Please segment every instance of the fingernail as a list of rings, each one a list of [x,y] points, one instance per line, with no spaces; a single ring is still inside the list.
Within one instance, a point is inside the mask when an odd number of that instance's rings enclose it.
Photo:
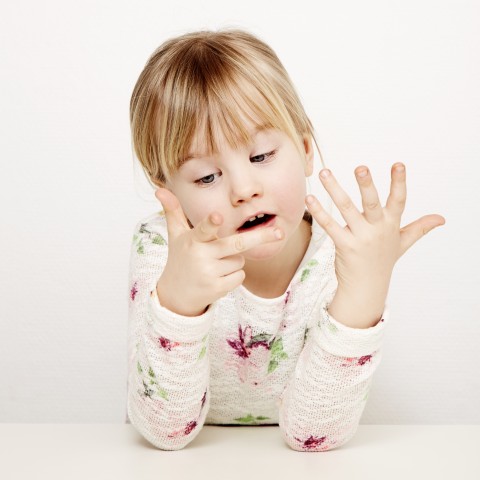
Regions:
[[[324,178],[328,178],[331,173],[329,169],[323,169],[320,173],[320,175]]]
[[[402,164],[398,164],[395,168],[396,171],[400,173],[404,171],[405,169],[405,168]]]
[[[356,174],[360,177],[366,177],[368,173],[368,170],[365,169],[360,171]]]
[[[274,230],[274,235],[277,239],[281,239],[283,238],[283,234],[281,230],[277,229]]]
[[[314,197],[311,195],[307,195],[306,198],[306,203],[310,205],[314,203]]]

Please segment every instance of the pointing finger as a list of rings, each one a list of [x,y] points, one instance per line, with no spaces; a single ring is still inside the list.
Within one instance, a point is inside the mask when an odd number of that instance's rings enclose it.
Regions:
[[[312,194],[307,195],[305,200],[308,210],[312,215],[312,216],[317,222],[333,240],[336,246],[347,247],[351,236],[346,230],[346,227],[342,228],[338,223],[322,206],[318,199]]]
[[[164,188],[161,188],[155,191],[155,196],[162,203],[166,218],[169,237],[173,238],[190,229],[188,222],[182,209],[180,203],[174,194],[170,191]]]
[[[267,228],[260,228],[247,232],[240,233],[219,239],[215,244],[219,246],[218,257],[216,258],[222,258],[244,252],[256,246],[272,242],[276,242],[280,240],[284,237],[283,232],[278,228],[271,227]]]

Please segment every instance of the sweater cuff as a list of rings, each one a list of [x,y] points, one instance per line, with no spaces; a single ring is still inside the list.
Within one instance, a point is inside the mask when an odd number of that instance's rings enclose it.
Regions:
[[[375,326],[363,329],[350,327],[343,324],[334,319],[327,311],[330,302],[323,300],[320,305],[318,328],[314,326],[316,340],[322,349],[335,356],[358,357],[369,355],[378,350],[381,346],[383,340],[386,323],[389,321],[390,311],[386,303],[381,319]]]
[[[172,341],[185,342],[183,343],[201,341],[209,332],[214,319],[214,304],[209,306],[206,312],[199,316],[189,317],[177,314],[167,309],[160,304],[157,294],[156,287],[149,293],[148,306],[149,313],[148,322],[156,333],[167,338]]]

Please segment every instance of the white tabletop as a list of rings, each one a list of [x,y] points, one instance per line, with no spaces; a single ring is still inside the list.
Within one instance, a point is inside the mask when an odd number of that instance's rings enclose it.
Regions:
[[[205,426],[197,437],[182,451],[161,451],[152,446],[135,431],[132,425],[110,424],[0,424],[0,478],[6,480],[23,479],[76,480],[106,479],[125,480],[162,479],[221,480],[319,479],[403,479],[450,479],[459,480],[480,479],[480,425],[413,426],[397,425],[360,425],[355,437],[342,447],[326,452],[295,452],[283,442],[278,426]]]

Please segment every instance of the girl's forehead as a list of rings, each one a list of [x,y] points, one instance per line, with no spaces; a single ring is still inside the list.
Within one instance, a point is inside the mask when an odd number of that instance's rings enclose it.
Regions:
[[[194,136],[189,150],[185,160],[188,160],[194,158],[199,158],[207,156],[214,152],[209,152],[205,135],[206,134],[204,129],[197,129]],[[248,147],[248,143],[253,144],[261,139],[281,135],[280,131],[266,125],[259,125],[255,126],[251,124],[247,124],[245,127],[249,134],[250,141],[241,146]],[[221,151],[225,149],[232,148],[223,134],[218,134],[216,137],[218,150]]]

